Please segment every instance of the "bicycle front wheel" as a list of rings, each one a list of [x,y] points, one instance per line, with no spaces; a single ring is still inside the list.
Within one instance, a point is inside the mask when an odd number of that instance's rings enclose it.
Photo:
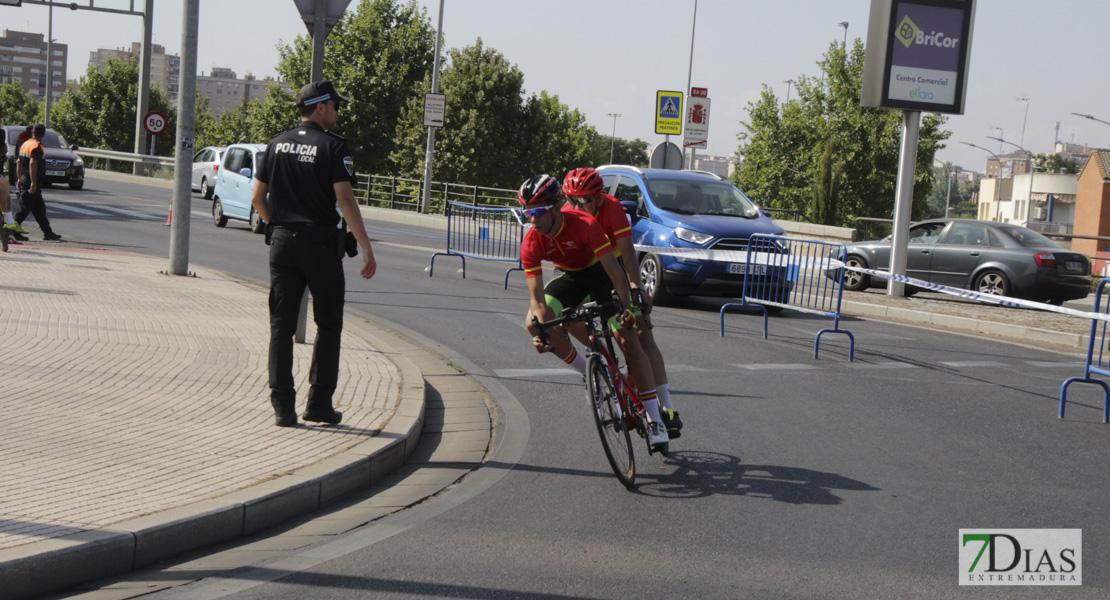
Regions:
[[[607,367],[598,355],[589,356],[586,368],[588,390],[596,425],[607,458],[614,472],[623,485],[631,487],[635,477],[635,463],[632,442],[618,397],[609,376]]]

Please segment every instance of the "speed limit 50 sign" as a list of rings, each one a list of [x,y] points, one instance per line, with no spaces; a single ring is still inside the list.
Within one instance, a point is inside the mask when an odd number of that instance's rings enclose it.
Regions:
[[[168,125],[168,121],[165,115],[158,111],[150,111],[144,116],[143,123],[145,130],[152,135],[159,135],[165,132]]]

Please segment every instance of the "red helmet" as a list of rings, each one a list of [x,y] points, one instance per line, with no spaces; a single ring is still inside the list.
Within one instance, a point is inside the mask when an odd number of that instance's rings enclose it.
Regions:
[[[564,180],[563,187],[564,193],[569,196],[576,197],[580,197],[591,196],[603,193],[605,188],[604,184],[597,170],[593,168],[579,168],[569,171]]]
[[[524,207],[556,203],[560,199],[561,187],[557,179],[546,174],[540,174],[525,181],[518,190],[518,200]]]

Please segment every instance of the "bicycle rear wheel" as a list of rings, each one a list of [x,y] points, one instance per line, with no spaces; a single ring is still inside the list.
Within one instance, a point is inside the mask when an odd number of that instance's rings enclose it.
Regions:
[[[631,487],[635,477],[635,461],[631,439],[617,395],[610,379],[607,367],[597,354],[589,357],[586,368],[588,389],[595,421],[606,456],[614,472],[623,485]]]

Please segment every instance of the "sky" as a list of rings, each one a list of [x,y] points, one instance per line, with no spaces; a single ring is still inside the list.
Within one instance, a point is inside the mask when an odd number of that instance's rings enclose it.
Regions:
[[[696,0],[685,0],[444,0],[443,29],[445,49],[471,46],[479,37],[522,71],[526,94],[548,91],[572,108],[578,108],[599,133],[646,140],[651,148],[665,139],[654,133],[655,98],[657,90],[687,90],[687,84],[708,89],[711,107],[707,155],[734,155],[749,103],[757,100],[764,85],[784,101],[789,79],[820,74],[816,65],[832,42],[842,42],[846,31],[849,40],[866,37],[870,0]],[[1000,154],[1014,150],[986,136],[999,136],[1037,153],[1050,152],[1056,140],[1110,148],[1110,126],[1070,114],[1085,113],[1110,122],[1110,79],[1103,70],[1110,2],[1103,0],[977,0],[964,115],[950,115],[945,127],[953,133],[936,157],[971,170],[984,171],[988,153],[959,143],[970,142]],[[276,76],[277,46],[307,32],[292,0],[201,0],[197,71],[208,73],[215,67],[229,67],[240,75]],[[141,18],[55,8],[52,21],[55,40],[69,45],[68,79],[84,75],[89,53],[99,48],[128,47],[142,36]],[[183,0],[154,0],[154,42],[180,54]],[[20,8],[0,7],[0,28],[47,33],[47,7],[26,5]],[[418,0],[434,28],[439,15],[439,0]],[[96,7],[127,8],[133,0],[95,0]]]

